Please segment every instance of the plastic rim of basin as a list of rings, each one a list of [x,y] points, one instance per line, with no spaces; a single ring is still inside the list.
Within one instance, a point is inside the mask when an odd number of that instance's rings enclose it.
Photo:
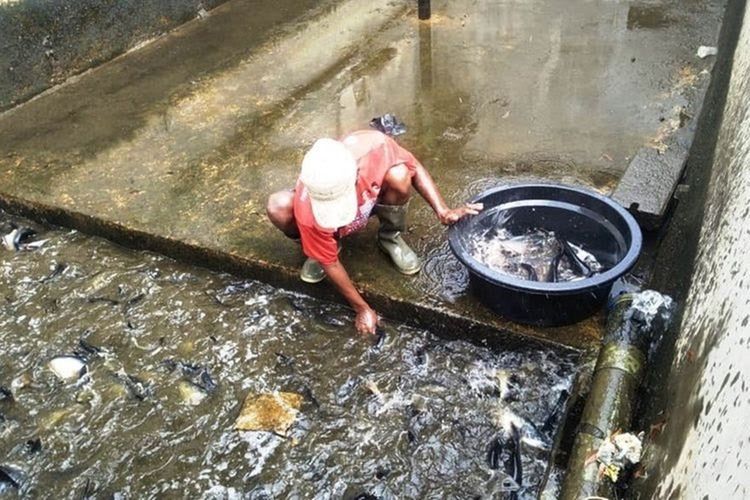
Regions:
[[[537,183],[539,184],[513,184],[490,189],[473,198],[472,203],[480,202],[493,195],[504,191],[517,190],[558,190],[571,192],[599,201],[615,211],[628,228],[630,243],[624,256],[611,268],[602,273],[580,280],[554,283],[524,280],[497,271],[485,265],[473,257],[462,242],[461,232],[467,225],[466,219],[452,227],[449,233],[449,242],[451,249],[456,256],[472,273],[493,284],[522,292],[550,295],[561,295],[585,293],[590,290],[610,285],[633,267],[640,253],[642,245],[642,236],[640,228],[630,213],[610,198],[588,190],[562,185]],[[550,197],[531,196],[523,200],[527,206],[550,206],[575,211],[600,223],[611,225],[610,221],[593,210],[567,202],[562,202]],[[486,210],[494,207],[485,207]]]

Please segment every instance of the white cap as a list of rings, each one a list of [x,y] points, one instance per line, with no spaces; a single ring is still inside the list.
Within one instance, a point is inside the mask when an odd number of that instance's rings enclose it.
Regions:
[[[313,215],[318,225],[328,229],[336,229],[347,225],[355,219],[358,207],[358,202],[356,193],[357,163],[350,151],[341,142],[331,139],[323,138],[316,141],[303,159],[300,180],[307,189],[310,197]]]

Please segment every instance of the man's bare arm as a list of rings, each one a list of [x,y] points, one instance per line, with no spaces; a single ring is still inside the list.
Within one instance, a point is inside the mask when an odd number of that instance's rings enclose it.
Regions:
[[[422,165],[418,165],[412,182],[414,187],[417,191],[427,202],[432,207],[441,223],[445,225],[451,225],[467,215],[475,215],[484,208],[482,204],[467,204],[459,208],[451,209],[447,206],[440,193],[437,187],[429,173]]]
[[[330,280],[351,306],[356,312],[355,326],[360,333],[367,333],[374,334],[378,323],[378,318],[375,312],[364,299],[355,287],[343,265],[338,261],[332,264],[322,266]]]

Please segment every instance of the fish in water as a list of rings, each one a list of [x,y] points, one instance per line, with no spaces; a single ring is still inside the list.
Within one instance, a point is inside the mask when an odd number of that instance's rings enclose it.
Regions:
[[[375,332],[375,339],[373,345],[373,350],[379,350],[382,346],[386,338],[386,333],[383,328],[378,326]]]
[[[580,275],[586,278],[592,276],[593,271],[587,263],[579,257],[576,251],[568,241],[562,240],[562,248],[565,256],[567,256],[572,266],[574,267],[576,274]]]
[[[501,490],[510,493],[509,499],[513,500],[517,500],[518,496],[518,491],[522,485],[523,479],[521,453],[521,441],[519,429],[514,422],[509,422],[500,433],[495,436],[489,444],[487,452],[487,461],[490,468],[494,470],[502,470],[505,475],[502,480],[501,486]]]
[[[291,357],[281,352],[274,352],[277,357],[277,361],[279,365],[284,366],[292,366],[294,363],[294,359]]]
[[[63,263],[57,263],[53,269],[50,274],[43,278],[38,282],[45,283],[50,281],[54,279],[58,276],[62,274],[67,268],[67,264]]]
[[[128,374],[122,369],[113,374],[128,390],[133,396],[140,401],[143,401],[153,394],[153,390],[147,383],[135,376]]]
[[[556,402],[541,428],[541,433],[550,436],[557,424],[561,414],[563,412],[565,404],[569,396],[569,392],[563,389],[560,393]]]
[[[22,249],[27,243],[26,243],[32,236],[36,235],[36,231],[34,229],[27,227],[18,227],[15,223],[11,223],[12,230],[2,238],[3,246],[10,251],[17,251]]]
[[[102,355],[105,351],[101,348],[96,346],[81,338],[79,341],[78,347],[73,350],[73,354],[87,362],[93,357],[98,357]]]
[[[519,267],[523,269],[527,274],[527,279],[530,281],[538,281],[538,277],[535,269],[530,264],[523,262],[519,264]]]
[[[189,381],[207,393],[212,393],[218,388],[218,384],[205,367],[194,365],[180,361],[176,361],[172,359],[167,359],[161,363],[171,371],[179,369],[185,377],[189,378]]]
[[[25,475],[23,471],[14,467],[7,465],[0,465],[0,493],[2,493],[4,488],[1,486],[11,487],[16,489],[20,489]]]
[[[561,261],[565,253],[566,242],[559,239],[556,239],[557,250],[550,262],[549,268],[547,276],[547,282],[555,283],[558,282],[558,270]]]
[[[12,392],[8,389],[6,387],[0,386],[0,402],[13,402],[14,398]]]
[[[30,454],[34,454],[40,452],[43,447],[41,439],[37,437],[37,438],[27,440],[25,444],[26,451]]]
[[[59,378],[67,381],[79,379],[86,374],[88,369],[86,363],[81,357],[73,355],[61,355],[63,356],[58,356],[49,361],[48,366]]]

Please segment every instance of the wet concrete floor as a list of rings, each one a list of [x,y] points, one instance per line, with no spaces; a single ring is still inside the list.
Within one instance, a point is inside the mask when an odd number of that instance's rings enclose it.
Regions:
[[[723,4],[721,0],[640,3],[597,1],[474,2],[469,0],[433,2],[433,20],[419,23],[412,2],[346,0],[317,2],[232,0],[167,36],[115,60],[0,116],[0,200],[37,209],[60,209],[78,214],[77,221],[103,221],[104,225],[202,249],[264,275],[276,284],[293,285],[302,256],[298,247],[278,234],[264,217],[266,195],[294,184],[304,150],[319,136],[335,137],[365,126],[374,115],[393,112],[410,128],[400,140],[426,164],[449,202],[458,204],[490,186],[529,179],[571,183],[610,193],[633,155],[642,146],[660,147],[707,84],[712,61],[694,56],[698,45],[715,45]],[[425,259],[424,271],[414,279],[397,274],[373,245],[375,226],[345,242],[342,259],[356,281],[387,317],[391,301],[419,305],[424,316],[436,311],[580,348],[598,337],[600,318],[572,327],[542,330],[509,324],[493,316],[467,294],[467,275],[449,253],[443,230],[422,200],[413,202],[409,239]]]

